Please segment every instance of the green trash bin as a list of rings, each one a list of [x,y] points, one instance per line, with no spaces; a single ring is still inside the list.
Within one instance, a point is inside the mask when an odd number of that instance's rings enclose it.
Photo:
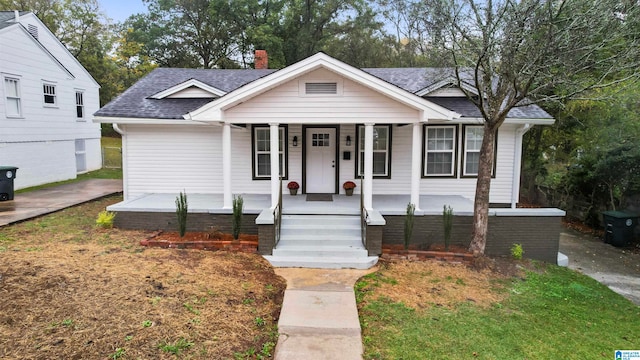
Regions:
[[[14,199],[14,180],[16,175],[17,167],[11,166],[0,166],[0,201],[6,201]]]
[[[634,238],[634,230],[638,222],[638,214],[622,211],[606,211],[602,213],[605,227],[605,233],[604,237],[605,243],[609,243],[618,247],[622,247],[630,244]]]

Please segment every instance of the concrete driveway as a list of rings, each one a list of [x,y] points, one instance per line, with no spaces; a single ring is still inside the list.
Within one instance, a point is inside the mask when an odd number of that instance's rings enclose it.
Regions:
[[[624,249],[617,248],[609,244],[605,244],[602,240],[595,237],[579,233],[570,229],[566,229],[561,233],[560,242],[560,251],[569,257],[569,268],[579,271],[595,279],[638,305],[640,305],[640,254],[636,254]]]
[[[51,187],[44,189],[31,191],[24,193],[15,194],[13,201],[0,201],[0,227],[60,210],[75,205],[116,193],[122,192],[122,180],[116,179],[90,179],[72,183]]]

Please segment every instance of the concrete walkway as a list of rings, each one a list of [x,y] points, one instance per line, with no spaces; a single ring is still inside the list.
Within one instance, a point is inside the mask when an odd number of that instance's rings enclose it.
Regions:
[[[560,241],[560,251],[569,257],[569,267],[593,278],[636,304],[640,306],[640,254],[635,253],[606,244],[601,239],[574,231],[566,228],[561,234]]]
[[[91,179],[23,193],[15,194],[14,200],[0,202],[0,227],[13,223],[29,219],[46,214],[61,210],[68,207],[106,196],[112,194],[122,192],[122,180],[116,179]]]
[[[375,268],[364,270],[339,270],[288,268],[276,268],[274,272],[288,280],[278,326],[280,334],[275,352],[275,360],[311,360],[332,359],[351,360],[362,359],[363,350],[361,332],[353,287],[357,279],[378,269]]]

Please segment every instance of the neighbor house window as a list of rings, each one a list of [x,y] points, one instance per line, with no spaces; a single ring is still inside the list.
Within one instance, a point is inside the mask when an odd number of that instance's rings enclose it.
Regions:
[[[84,107],[83,92],[77,91],[76,92],[76,113],[77,119],[83,119],[84,117]]]
[[[4,80],[5,91],[6,97],[6,117],[19,117],[22,115],[21,110],[21,105],[20,84],[19,79],[6,77]]]
[[[424,171],[423,176],[455,176],[456,148],[456,126],[425,126],[425,146]]]
[[[391,125],[381,125],[373,127],[373,177],[390,177],[391,159]],[[356,167],[357,171],[356,176],[359,177],[363,176],[364,172],[365,138],[365,126],[361,125],[357,125],[357,141],[358,155],[356,159]]]
[[[464,126],[464,149],[463,172],[463,176],[476,176],[478,173],[479,162],[481,145],[482,145],[484,128],[480,126]]]
[[[56,86],[52,84],[45,84],[47,83],[43,84],[43,90],[44,102],[45,106],[53,106],[57,105]]]
[[[253,179],[269,179],[271,175],[270,129],[268,126],[254,126],[253,127],[252,139],[253,157]],[[286,154],[287,144],[287,128],[282,125],[279,129],[279,159],[280,175],[285,179],[287,175],[287,158]]]

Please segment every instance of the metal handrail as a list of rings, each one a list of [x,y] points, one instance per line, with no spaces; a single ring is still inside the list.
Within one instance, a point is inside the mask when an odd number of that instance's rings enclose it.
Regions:
[[[281,232],[282,214],[282,177],[280,177],[278,203],[273,212],[274,220],[274,241],[275,239],[274,247],[277,245],[280,239]]]
[[[362,243],[365,248],[367,247],[366,237],[367,223],[367,216],[368,218],[367,212],[364,206],[364,197],[363,193],[364,193],[362,185],[363,184],[362,177],[360,179],[360,188],[361,186],[360,195],[360,208],[361,237]]]

